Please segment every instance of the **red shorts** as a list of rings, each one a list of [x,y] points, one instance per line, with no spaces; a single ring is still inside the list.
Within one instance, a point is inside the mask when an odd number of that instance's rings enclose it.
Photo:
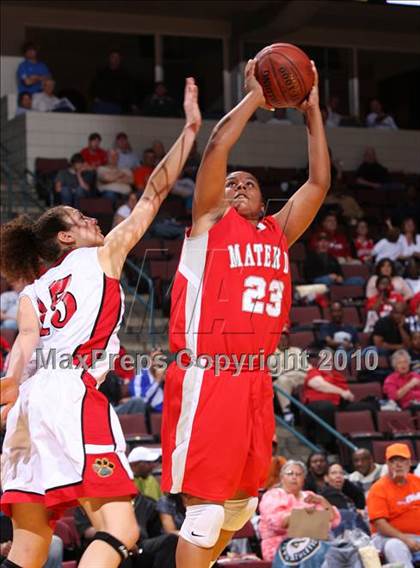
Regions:
[[[234,376],[232,371],[223,371],[216,377],[212,369],[205,371],[193,366],[185,372],[173,363],[168,369],[165,386],[162,432],[163,465],[162,478],[162,491],[174,493],[183,493],[214,501],[223,501],[232,498],[239,489],[246,492],[251,496],[256,496],[259,488],[264,485],[270,467],[272,451],[272,440],[275,428],[273,405],[272,378],[266,371],[242,371],[239,376]]]

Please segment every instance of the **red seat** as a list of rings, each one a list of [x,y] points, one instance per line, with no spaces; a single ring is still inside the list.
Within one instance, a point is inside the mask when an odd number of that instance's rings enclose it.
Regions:
[[[90,197],[85,198],[80,198],[80,210],[85,214],[90,216],[95,217],[99,214],[107,214],[114,215],[113,206],[111,200],[103,197]]]
[[[321,314],[318,306],[292,306],[290,313],[290,320],[292,325],[304,325],[309,327],[313,327],[313,321],[321,318]]]
[[[412,416],[409,411],[384,411],[377,412],[378,424],[378,430],[381,432],[392,435],[394,438],[408,436],[416,434],[416,427]]]
[[[124,435],[127,440],[137,440],[141,441],[141,439],[152,441],[153,437],[149,435],[146,423],[144,414],[122,414],[118,415]]]
[[[305,349],[309,347],[314,341],[314,337],[312,331],[300,331],[296,332],[292,332],[290,335],[290,346],[299,347]]]
[[[347,301],[356,300],[360,298],[364,298],[365,295],[363,286],[349,285],[336,285],[330,287],[330,292],[331,302],[338,301]]]
[[[242,528],[235,532],[235,533],[232,538],[253,538],[255,535],[255,531],[251,521],[247,521],[247,522]]]
[[[169,257],[179,259],[182,249],[183,245],[183,241],[181,240],[164,240],[163,243],[163,253]]]
[[[386,448],[396,442],[389,440],[386,441],[382,440],[374,440],[372,444],[372,452],[374,459],[375,463],[385,463],[385,456]],[[411,450],[414,461],[415,459],[415,455],[413,443],[410,439],[400,439],[399,442],[403,442],[409,446]]]
[[[343,434],[351,436],[353,438],[377,437],[381,438],[383,435],[377,432],[374,425],[371,412],[368,410],[363,411],[353,411],[335,412],[335,427],[337,431]]]
[[[358,334],[359,338],[360,344],[361,349],[363,349],[369,345],[370,343],[371,333],[361,332]]]
[[[372,382],[368,383],[353,383],[349,385],[351,390],[355,397],[355,403],[369,396],[373,396],[379,399],[383,398],[382,397],[382,388],[380,383],[376,382]],[[382,430],[379,428],[380,432]]]
[[[355,276],[360,276],[366,280],[368,279],[369,275],[369,269],[367,265],[363,264],[342,264],[341,266],[343,274],[344,279],[346,279]]]
[[[161,432],[162,418],[162,414],[160,413],[151,413],[150,415],[151,433],[156,436],[160,436]]]
[[[59,519],[56,524],[54,531],[63,541],[64,548],[73,550],[81,546],[80,536],[78,532],[75,524],[74,517],[70,516],[66,516]]]
[[[5,328],[7,329],[2,329],[0,332],[1,337],[2,337],[12,346],[16,337],[18,332],[17,330],[9,329]]]
[[[38,157],[35,161],[35,170],[37,175],[53,173],[63,169],[67,169],[69,165],[69,162],[67,158],[42,158]]]
[[[77,562],[74,560],[70,560],[72,561],[66,561],[62,563],[62,568],[77,568]]]

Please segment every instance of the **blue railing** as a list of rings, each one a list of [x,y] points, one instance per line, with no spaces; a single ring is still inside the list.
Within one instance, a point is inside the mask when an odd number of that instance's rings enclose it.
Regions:
[[[135,286],[130,285],[128,279],[123,276],[121,280],[124,288],[133,295],[135,301],[141,304],[145,309],[145,318],[148,314],[148,323],[147,330],[149,335],[153,335],[155,330],[154,327],[154,314],[155,298],[153,282],[151,278],[147,275],[143,269],[143,265],[140,269],[134,262],[127,258],[126,265],[137,274],[137,281]],[[141,280],[146,283],[148,290],[148,299],[146,302],[138,293],[138,286]],[[129,326],[129,322],[134,304],[133,303],[125,317],[127,326]]]

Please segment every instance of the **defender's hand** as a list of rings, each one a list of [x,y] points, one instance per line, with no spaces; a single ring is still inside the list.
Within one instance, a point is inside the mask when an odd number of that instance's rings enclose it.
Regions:
[[[184,103],[183,103],[186,119],[187,126],[192,128],[196,133],[201,126],[202,120],[200,109],[198,103],[198,88],[195,82],[194,78],[190,77],[186,79],[184,95]]]

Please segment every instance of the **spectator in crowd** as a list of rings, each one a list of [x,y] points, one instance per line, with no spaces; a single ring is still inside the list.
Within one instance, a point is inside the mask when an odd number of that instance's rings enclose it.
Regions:
[[[155,154],[156,165],[157,164],[161,161],[166,154],[165,148],[163,143],[159,140],[154,140],[151,146],[152,149]],[[194,141],[194,144],[196,144],[196,141]]]
[[[18,104],[16,112],[16,116],[18,116],[32,110],[32,95],[28,91],[24,91],[19,94],[18,99]]]
[[[162,82],[156,82],[155,85],[154,92],[145,101],[143,107],[143,112],[146,116],[165,117],[172,117],[179,116],[179,109],[178,109],[175,101],[168,93],[166,85]]]
[[[371,486],[367,499],[367,506],[372,528],[375,532],[373,543],[379,551],[383,553],[387,562],[402,565],[406,568],[414,568],[413,554],[420,552],[420,526],[418,521],[420,517],[420,478],[410,473],[411,457],[411,449],[404,443],[395,443],[388,446],[386,450],[386,462],[388,469],[388,473]]]
[[[412,334],[412,343],[411,348],[409,352],[411,360],[411,370],[420,375],[420,330],[416,331]]]
[[[342,232],[338,230],[338,225],[337,216],[333,213],[327,213],[322,220],[320,227],[313,235],[310,241],[310,248],[314,249],[316,246],[317,239],[320,233],[326,234],[329,244],[328,252],[338,260],[345,261],[351,258],[350,246],[346,236]]]
[[[420,374],[410,370],[411,358],[409,353],[404,349],[399,349],[392,354],[391,363],[394,370],[385,380],[383,389],[388,399],[395,401],[404,410],[414,406],[420,406]]]
[[[51,112],[56,108],[60,101],[54,94],[55,85],[55,81],[51,78],[45,78],[42,82],[42,91],[34,94],[32,100],[32,110],[36,111],[45,112]]]
[[[335,421],[334,417],[336,411],[345,408],[352,408],[351,404],[354,400],[354,396],[348,386],[345,376],[334,368],[330,371],[313,368],[307,372],[303,389],[302,400],[306,407],[317,415],[331,426],[335,427]],[[336,450],[334,437],[326,430],[318,426],[318,423],[314,423],[313,419],[305,414],[303,417],[307,437],[317,445],[333,452]],[[359,405],[363,403],[355,403]]]
[[[162,497],[162,492],[159,483],[152,473],[160,461],[162,453],[160,448],[150,448],[138,446],[131,450],[128,456],[128,460],[134,475],[134,482],[138,489],[140,494],[151,498],[157,501]]]
[[[411,290],[414,296],[420,293],[420,285],[419,266],[417,261],[412,258],[407,264],[404,276],[404,280],[405,282]]]
[[[148,148],[144,150],[142,163],[134,169],[133,173],[134,179],[134,183],[135,187],[138,192],[143,192],[146,186],[148,180],[157,162],[156,155],[152,148]]]
[[[328,104],[326,106],[328,114],[327,118],[325,123],[327,127],[338,127],[341,121],[342,115],[338,112],[340,104],[340,100],[338,96],[332,95],[329,100]]]
[[[76,153],[71,157],[69,167],[64,170],[60,170],[57,175],[55,183],[55,192],[59,195],[60,203],[63,205],[69,205],[79,209],[80,203],[80,198],[89,196],[90,188],[86,175],[86,170],[84,160],[82,154]]]
[[[330,323],[322,324],[319,331],[319,337],[323,344],[323,347],[327,347],[333,351],[342,350],[349,354],[359,346],[359,342],[358,333],[355,327],[349,324],[344,323],[344,316],[343,305],[341,301],[336,301],[331,304],[330,313],[331,318]]]
[[[310,454],[307,460],[307,469],[308,471],[305,480],[304,489],[309,490],[315,493],[320,493],[325,485],[325,477],[327,472],[328,466],[327,454],[324,452],[317,451]]]
[[[177,493],[179,494],[171,494],[163,495],[159,500],[157,506],[164,533],[167,534],[179,534],[179,531],[185,519],[186,509],[186,498],[183,494]]]
[[[127,168],[120,168],[118,165],[118,152],[112,148],[108,153],[108,164],[105,166],[100,166],[97,171],[97,189],[103,196],[111,200],[114,205],[119,196],[126,196],[132,191],[133,175],[131,169]]]
[[[403,278],[397,275],[395,264],[390,258],[382,258],[375,266],[375,274],[369,278],[366,288],[366,297],[369,298],[377,294],[377,288],[376,284],[379,276],[386,276],[390,277],[393,291],[402,295],[405,301],[413,297],[413,292]]]
[[[306,281],[317,284],[325,284],[329,286],[336,284],[344,284],[363,285],[363,278],[356,276],[344,279],[342,269],[337,259],[329,252],[330,248],[330,244],[326,233],[318,232],[315,251],[308,255],[304,263],[304,272]]]
[[[328,210],[332,212],[336,215],[342,215],[350,225],[354,224],[356,220],[362,218],[364,214],[364,212],[353,196],[346,193],[345,188],[342,184],[337,184],[332,187],[332,191],[329,192],[324,202],[325,205],[328,206]]]
[[[306,373],[311,366],[307,361],[301,348],[290,346],[290,336],[288,330],[284,329],[281,335],[280,342],[275,353],[276,368],[273,370],[272,375],[275,379],[274,384],[291,396],[293,391],[304,384]],[[294,425],[294,415],[291,409],[290,400],[284,395],[276,390],[276,394],[283,414],[283,418],[289,425]]]
[[[324,497],[311,491],[304,490],[304,483],[306,472],[306,467],[301,461],[288,460],[281,470],[279,486],[269,489],[262,497],[259,508],[260,514],[259,530],[261,535],[261,543],[263,559],[272,562],[276,552],[282,541],[288,538],[287,531],[292,511],[298,509],[306,509],[322,511],[329,511],[330,528],[336,527],[340,522],[340,514]]]
[[[405,322],[406,306],[405,302],[397,302],[392,308],[391,313],[387,316],[380,318],[374,326],[372,336],[373,344],[380,354],[389,354],[400,349],[409,349],[411,344],[410,332],[408,327]]]
[[[407,316],[405,321],[409,329],[411,334],[420,331],[420,294],[416,294],[418,295],[412,300],[416,300],[416,304],[415,313]]]
[[[388,315],[392,310],[393,305],[397,302],[404,302],[403,296],[392,289],[391,279],[387,276],[379,276],[376,281],[377,294],[376,295],[366,299],[365,303],[366,313],[367,311],[366,325],[363,332],[372,332],[375,324],[379,319]]]
[[[19,295],[27,283],[20,278],[11,284],[12,290],[7,290],[0,294],[0,329],[10,329],[17,330],[17,312],[19,299]]]
[[[375,150],[373,147],[366,147],[363,156],[363,160],[356,172],[356,185],[367,188],[378,189],[382,187],[389,179],[389,173],[386,167],[378,162]]]
[[[100,147],[102,139],[99,133],[95,132],[90,134],[88,138],[88,145],[81,150],[80,154],[82,155],[85,162],[91,168],[95,170],[99,167],[107,164],[108,158],[107,152],[102,148]]]
[[[366,119],[366,126],[371,128],[390,129],[394,130],[398,129],[398,128],[394,120],[389,114],[384,111],[382,102],[375,98],[370,101],[369,107],[370,111]]]
[[[136,153],[133,151],[127,135],[125,132],[121,132],[116,135],[114,147],[118,152],[118,167],[122,169],[128,169],[133,170],[139,166],[139,159]]]
[[[353,452],[352,459],[354,470],[348,477],[348,480],[354,484],[359,484],[363,490],[366,497],[371,486],[381,477],[387,473],[386,466],[375,463],[371,452],[365,448],[359,448]]]
[[[328,464],[327,471],[325,476],[326,484],[321,492],[329,502],[334,504],[339,509],[344,509],[348,508],[345,503],[350,500],[352,506],[359,510],[363,511],[366,505],[363,489],[358,485],[345,478],[345,472],[343,466],[339,463],[333,462]]]
[[[93,112],[99,114],[125,114],[138,111],[135,103],[135,92],[133,80],[129,72],[122,67],[122,56],[120,50],[114,49],[109,52],[107,67],[98,70],[91,86],[91,92],[93,100]]]
[[[335,462],[328,465],[326,477],[326,484],[320,494],[332,505],[336,507],[340,514],[341,518],[341,524],[333,531],[336,535],[343,533],[345,529],[351,529],[358,528],[370,535],[369,528],[362,517],[366,504],[365,496],[362,488],[345,478],[345,473],[344,469],[340,463]]]
[[[402,194],[397,206],[393,212],[393,218],[398,226],[400,225],[404,219],[408,217],[412,217],[415,219],[420,219],[420,198],[418,188],[413,184],[409,184],[404,193]]]
[[[5,366],[5,362],[11,349],[11,346],[9,342],[1,335],[0,336],[0,377],[4,377]],[[0,434],[0,438],[1,440],[1,436]],[[1,446],[1,441],[0,444]]]
[[[19,64],[17,71],[17,78],[18,92],[21,93],[25,91],[30,93],[31,95],[42,91],[42,81],[45,79],[50,77],[50,71],[45,63],[38,61],[37,55],[38,50],[33,42],[26,42],[23,47],[24,61]]]
[[[415,220],[411,217],[405,218],[402,223],[402,230],[398,240],[401,247],[401,251],[399,259],[401,261],[408,261],[411,259],[420,260],[420,234],[417,233]]]
[[[364,219],[359,219],[356,226],[356,234],[353,243],[356,253],[357,258],[363,263],[370,263],[372,259],[372,252],[374,244],[373,239],[369,238],[369,229],[367,221]]]
[[[400,233],[399,229],[388,224],[386,233],[385,237],[379,240],[374,246],[372,250],[372,254],[375,258],[375,262],[379,262],[381,260],[385,258],[395,261],[401,256],[402,248],[399,239]]]
[[[129,216],[131,212],[134,208],[138,200],[138,195],[136,191],[131,191],[127,198],[127,201],[118,208],[114,215],[113,222],[113,228],[120,223]]]
[[[185,169],[181,174],[180,178],[176,181],[171,192],[171,194],[179,197],[183,199],[186,211],[190,214],[192,211],[193,198],[195,189],[195,182],[188,176],[186,174]]]

